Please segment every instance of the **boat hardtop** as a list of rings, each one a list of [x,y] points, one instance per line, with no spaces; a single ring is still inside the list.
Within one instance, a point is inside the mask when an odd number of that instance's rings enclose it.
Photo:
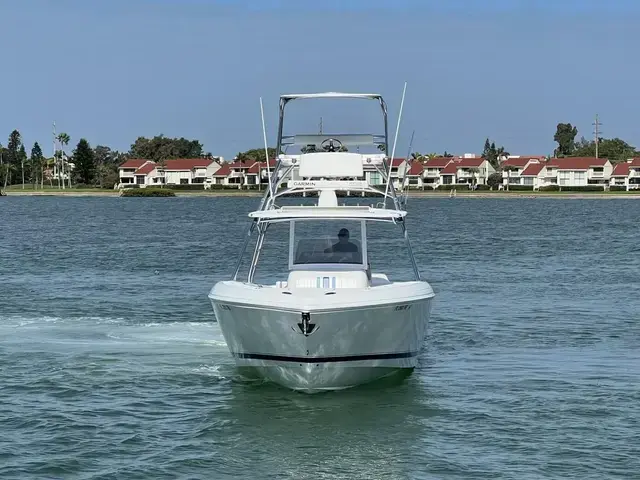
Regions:
[[[243,254],[247,247],[251,235],[257,228],[258,236],[247,282],[252,283],[268,224],[290,222],[290,257],[295,258],[299,248],[310,248],[310,237],[303,238],[296,235],[296,226],[306,223],[316,222],[317,231],[308,233],[327,249],[335,247],[329,243],[337,237],[335,223],[348,221],[356,230],[351,229],[351,245],[358,244],[362,261],[357,264],[349,263],[352,268],[367,268],[366,249],[366,222],[391,222],[400,226],[413,267],[416,279],[420,281],[420,274],[414,259],[405,226],[406,211],[403,207],[406,200],[397,194],[391,178],[392,162],[388,154],[389,144],[387,121],[387,106],[381,95],[372,93],[354,93],[327,92],[306,94],[286,94],[280,96],[279,118],[275,165],[273,169],[267,164],[268,186],[257,210],[248,214],[252,220],[234,276],[234,281],[238,275]],[[325,133],[284,135],[284,109],[290,101],[304,99],[323,99],[338,98],[375,100],[379,103],[383,116],[383,133]],[[367,205],[338,204],[337,192],[346,192],[353,197],[362,196],[378,196],[380,201]],[[282,199],[301,195],[317,195],[317,205],[277,205]],[[339,258],[334,255],[321,262],[325,268],[335,263],[339,270],[344,268],[344,255]],[[284,153],[288,148],[297,148],[301,151],[296,154]],[[376,185],[370,181],[375,175],[383,181]],[[295,262],[289,261],[289,269],[296,269]],[[361,152],[367,147],[371,147],[372,152]],[[355,146],[358,151],[354,152],[347,150]],[[321,222],[332,226],[320,227]],[[318,229],[323,230],[322,234],[318,234]]]

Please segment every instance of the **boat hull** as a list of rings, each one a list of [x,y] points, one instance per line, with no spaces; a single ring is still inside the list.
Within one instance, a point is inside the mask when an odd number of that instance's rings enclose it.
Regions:
[[[236,365],[287,388],[309,392],[342,389],[373,381],[403,370],[411,370],[416,366],[426,333],[433,295],[431,288],[426,282],[413,282],[401,299],[397,294],[400,289],[387,288],[377,292],[375,288],[366,291],[333,293],[327,297],[327,292],[305,291],[291,292],[287,295],[263,289],[250,295],[245,290],[244,302],[238,301],[236,295],[252,286],[234,282],[220,282],[227,285],[217,284],[209,295],[217,320]]]

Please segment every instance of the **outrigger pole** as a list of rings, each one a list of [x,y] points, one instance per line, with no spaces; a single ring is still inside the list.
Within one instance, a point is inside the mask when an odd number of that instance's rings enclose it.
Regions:
[[[406,204],[407,199],[407,195],[404,190],[405,182],[409,168],[405,168],[401,184],[401,191],[402,205]],[[409,163],[409,159],[411,155],[412,146],[414,138],[415,130],[413,130],[412,133],[409,144],[408,151],[406,158],[407,160],[407,166],[413,164],[413,160]]]
[[[391,173],[395,152],[399,130],[402,114],[405,96],[407,84],[407,82],[405,82],[403,90],[400,108],[396,129],[393,147],[391,156],[389,160],[389,169],[387,179],[387,183],[385,191],[384,204],[386,209],[386,202],[390,184],[391,182]],[[394,194],[394,203],[398,203],[397,202]]]
[[[269,162],[270,162],[268,151],[268,145],[267,140],[263,106],[262,97],[260,97],[260,103],[263,135],[265,152],[265,156],[267,165],[268,178],[269,184],[269,191],[271,196],[273,197],[273,189],[271,179],[272,181],[271,175]]]

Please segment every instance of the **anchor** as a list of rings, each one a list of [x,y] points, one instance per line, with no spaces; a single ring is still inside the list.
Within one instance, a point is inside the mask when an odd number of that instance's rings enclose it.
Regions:
[[[302,315],[302,321],[296,325],[299,327],[300,333],[307,337],[316,331],[317,331],[317,325],[312,323],[311,324],[310,313],[306,312],[302,312],[301,317]]]

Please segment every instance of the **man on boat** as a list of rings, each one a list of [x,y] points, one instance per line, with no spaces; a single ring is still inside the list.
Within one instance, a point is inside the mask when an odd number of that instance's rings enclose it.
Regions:
[[[357,253],[358,249],[357,245],[349,241],[349,231],[345,228],[341,228],[338,234],[338,242],[331,247],[325,250],[325,253],[330,253],[334,252],[341,253],[345,252],[348,253]]]

